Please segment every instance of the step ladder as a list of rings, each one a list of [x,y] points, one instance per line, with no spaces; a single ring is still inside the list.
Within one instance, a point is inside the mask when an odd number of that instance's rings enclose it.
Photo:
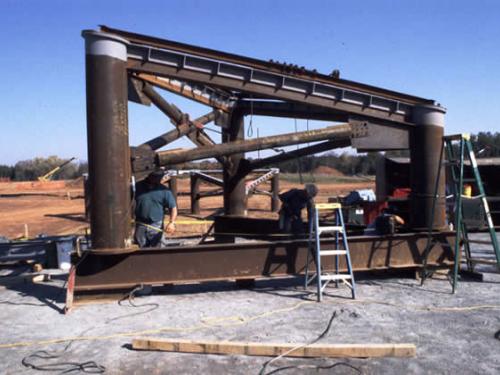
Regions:
[[[451,283],[452,285],[452,292],[454,293],[457,287],[458,275],[460,271],[461,249],[462,243],[468,272],[473,272],[475,264],[496,264],[500,270],[500,250],[492,218],[481,177],[479,171],[469,134],[458,134],[443,137],[443,147],[441,151],[440,161],[439,165],[442,165],[445,149],[447,160],[446,166],[450,169],[451,186],[454,202],[454,228],[455,232],[454,257],[454,265]],[[464,199],[471,199],[480,200],[481,209],[486,219],[490,241],[470,240],[466,223],[464,222],[463,205]],[[491,245],[495,256],[496,260],[477,258],[472,257],[471,248],[471,243]],[[424,283],[427,273],[426,269],[428,256],[433,244],[432,237],[432,228],[430,228],[426,249],[424,253],[424,257],[422,277],[422,284]],[[469,183],[479,194],[469,198],[463,195],[464,182]],[[473,178],[468,179],[464,178],[464,172],[465,158],[469,161],[473,174]],[[437,192],[441,172],[439,171],[437,179],[432,210],[431,226],[434,220]],[[453,142],[458,142],[458,154]]]
[[[340,280],[351,289],[353,299],[355,299],[355,284],[344,222],[340,203],[318,203],[313,205],[312,210],[312,219],[309,220],[309,237],[307,257],[305,272],[305,289],[316,279],[317,287],[317,298],[318,302],[322,301],[323,292],[326,287],[332,280],[338,288]],[[335,225],[331,226],[319,226],[319,215],[320,211],[333,211],[335,218]],[[324,250],[321,247],[321,235],[327,233],[333,234],[335,240],[334,244],[335,248]],[[334,257],[335,272],[324,272],[322,266],[322,259],[326,257]],[[347,268],[347,273],[339,273],[340,256],[345,256],[345,261]],[[313,258],[316,266],[316,272],[310,275],[309,266]]]

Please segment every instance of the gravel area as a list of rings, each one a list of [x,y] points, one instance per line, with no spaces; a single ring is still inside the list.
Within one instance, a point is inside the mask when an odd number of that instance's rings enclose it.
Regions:
[[[500,374],[500,340],[494,334],[500,335],[500,275],[491,267],[483,267],[484,282],[461,280],[456,294],[451,294],[451,287],[446,279],[429,279],[423,287],[418,280],[401,278],[375,278],[358,280],[357,288],[358,300],[350,300],[347,288],[328,288],[330,294],[323,303],[316,303],[314,293],[305,291],[300,278],[260,281],[251,289],[237,289],[234,283],[224,282],[175,286],[151,295],[136,298],[132,301],[139,307],[130,306],[127,300],[123,303],[99,303],[81,306],[67,315],[61,313],[64,298],[63,275],[53,277],[52,281],[36,284],[19,284],[0,290],[2,333],[0,340],[0,374],[31,374],[40,372],[23,366],[22,359],[37,351],[59,352],[60,358],[52,360],[30,359],[38,363],[94,361],[105,368],[108,374],[258,374],[268,357],[208,355],[137,351],[130,349],[132,338],[146,336],[186,339],[303,343],[316,338],[325,328],[333,312],[337,312],[330,333],[320,342],[329,343],[414,343],[417,347],[416,358],[344,359],[280,359],[266,369],[266,374],[284,366],[326,366],[340,364],[319,373],[362,374],[410,373],[415,374]],[[285,374],[318,374],[316,369],[290,368],[278,372]]]

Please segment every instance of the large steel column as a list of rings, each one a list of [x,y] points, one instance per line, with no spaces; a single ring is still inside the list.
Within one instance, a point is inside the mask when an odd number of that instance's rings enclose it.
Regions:
[[[128,42],[122,38],[95,31],[86,30],[81,34],[85,38],[86,58],[87,129],[91,216],[91,235],[93,249],[116,248],[123,248],[127,246],[129,237],[131,212],[130,181],[130,155],[128,139],[127,84],[127,73],[126,66]]]
[[[226,164],[223,168],[224,196],[224,211],[225,215],[231,215],[242,216],[246,214],[245,174],[240,166],[240,162],[244,159],[245,153],[238,153],[226,157]],[[244,116],[242,112],[235,108],[230,117],[227,126],[223,128],[222,140],[224,143],[244,139]]]
[[[410,209],[410,227],[415,230],[428,230],[431,225],[432,210],[438,172],[441,167],[434,217],[432,227],[435,231],[445,228],[445,175],[443,165],[438,164],[443,143],[445,109],[439,106],[428,105],[415,107],[413,115],[413,121],[416,125],[410,135],[410,154],[411,158],[410,173],[411,194]]]

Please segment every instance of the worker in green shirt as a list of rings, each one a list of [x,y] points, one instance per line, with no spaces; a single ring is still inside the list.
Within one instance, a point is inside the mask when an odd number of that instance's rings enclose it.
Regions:
[[[175,221],[177,217],[177,209],[175,199],[171,191],[161,183],[164,177],[164,171],[151,172],[146,179],[137,184],[135,198],[136,203],[135,212],[136,225],[135,234],[135,240],[140,247],[156,247],[160,245],[164,230],[164,222],[165,210],[169,209],[169,221],[165,229],[166,234],[173,234],[175,231]]]

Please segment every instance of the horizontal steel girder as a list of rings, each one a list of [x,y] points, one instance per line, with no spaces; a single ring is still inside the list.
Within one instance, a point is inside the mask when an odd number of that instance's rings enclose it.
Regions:
[[[94,291],[127,288],[140,284],[160,284],[182,282],[189,282],[291,275],[301,274],[304,270],[307,252],[307,240],[290,240],[274,242],[263,241],[239,244],[234,243],[171,247],[160,249],[143,249],[123,254],[106,255],[91,253],[77,266],[74,292]],[[348,238],[354,271],[411,268],[420,267],[422,263],[422,256],[427,244],[427,232],[378,237],[358,236]],[[453,245],[454,233],[436,233],[437,244],[431,249],[427,264],[438,266],[450,266],[453,262]],[[327,270],[333,270],[333,261],[329,258],[324,260],[323,266]],[[334,245],[334,239],[323,241],[325,249]],[[345,269],[345,262],[340,262],[341,271]]]

